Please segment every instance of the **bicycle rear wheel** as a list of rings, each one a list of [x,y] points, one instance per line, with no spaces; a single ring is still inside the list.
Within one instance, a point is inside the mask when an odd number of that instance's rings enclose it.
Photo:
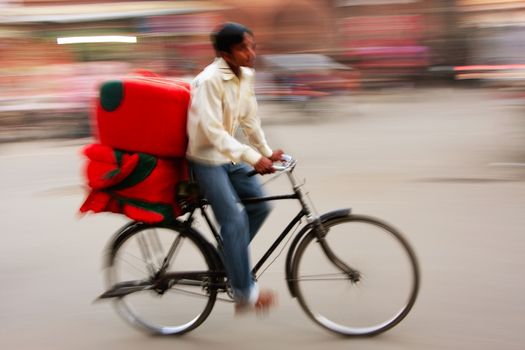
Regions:
[[[197,327],[208,317],[215,303],[217,291],[210,287],[210,281],[203,277],[200,281],[194,280],[161,278],[174,273],[202,272],[203,276],[213,270],[214,265],[202,242],[195,238],[198,233],[185,235],[173,228],[159,227],[143,224],[131,226],[130,232],[121,239],[115,240],[109,252],[109,265],[107,269],[107,281],[109,289],[124,285],[142,285],[144,289],[138,288],[133,292],[114,299],[116,310],[123,319],[135,326],[150,333],[166,335],[185,333]],[[169,264],[165,272],[159,272],[165,260]],[[166,259],[171,249],[173,253],[168,262]]]
[[[313,230],[304,238],[298,247],[293,261],[292,270],[293,286],[300,305],[310,318],[323,327],[333,332],[348,336],[367,336],[379,334],[395,326],[408,314],[416,299],[419,286],[419,268],[414,252],[398,231],[375,219],[363,216],[348,215],[343,217],[332,219],[324,223],[327,233],[324,240],[337,258],[356,272],[353,277],[341,270],[327,255],[321,246]]]

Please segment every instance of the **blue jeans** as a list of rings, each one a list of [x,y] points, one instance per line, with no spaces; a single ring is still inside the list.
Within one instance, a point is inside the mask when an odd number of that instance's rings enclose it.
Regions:
[[[211,165],[190,161],[190,166],[203,194],[210,204],[216,219],[220,226],[220,234],[223,241],[223,260],[234,294],[235,302],[242,303],[248,302],[256,287],[251,271],[249,244],[270,212],[270,207],[267,202],[263,202],[244,205],[240,204],[240,198],[257,197],[265,196],[257,177],[248,177],[247,173],[253,169],[245,164],[235,164]]]

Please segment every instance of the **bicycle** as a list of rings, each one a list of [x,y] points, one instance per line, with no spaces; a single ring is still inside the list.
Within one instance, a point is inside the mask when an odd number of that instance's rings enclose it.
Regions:
[[[351,214],[351,209],[341,209],[328,212],[319,216],[315,214],[300,183],[293,173],[297,162],[289,156],[275,166],[276,170],[288,176],[293,194],[242,199],[244,204],[262,201],[297,200],[301,206],[299,211],[251,270],[255,279],[260,278],[260,269],[295,227],[286,244],[294,237],[288,249],[285,265],[285,272],[288,290],[312,320],[327,330],[346,336],[367,336],[376,335],[392,328],[405,318],[416,301],[420,280],[419,268],[415,253],[405,238],[395,229],[375,218]],[[180,196],[180,202],[186,214],[173,224],[161,225],[131,222],[116,232],[109,244],[107,254],[107,278],[109,289],[98,298],[114,300],[117,311],[130,324],[150,333],[168,335],[185,333],[196,328],[209,316],[219,295],[225,295],[219,300],[234,301],[221,258],[221,238],[206,209],[208,204],[190,184]],[[191,225],[198,209],[215,239],[216,246]]]

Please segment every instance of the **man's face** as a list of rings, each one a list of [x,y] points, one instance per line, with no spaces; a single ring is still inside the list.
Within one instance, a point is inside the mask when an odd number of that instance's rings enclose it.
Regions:
[[[243,42],[232,46],[232,53],[225,53],[223,56],[226,61],[233,67],[245,67],[254,68],[256,55],[255,50],[256,45],[253,36],[245,32]]]

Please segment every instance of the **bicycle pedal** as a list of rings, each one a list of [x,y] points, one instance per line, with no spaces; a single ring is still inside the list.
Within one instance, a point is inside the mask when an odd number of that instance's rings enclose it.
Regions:
[[[97,299],[118,298],[123,297],[129,294],[140,291],[151,289],[151,285],[137,284],[133,284],[125,282],[116,284],[113,288],[107,291],[100,295]]]

